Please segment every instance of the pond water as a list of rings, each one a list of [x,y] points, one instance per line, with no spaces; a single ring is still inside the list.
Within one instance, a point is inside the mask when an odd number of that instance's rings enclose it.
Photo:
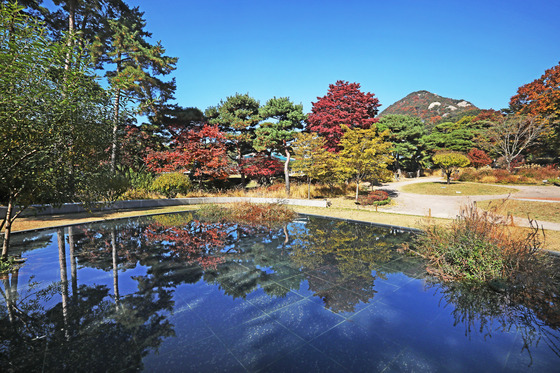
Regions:
[[[424,264],[418,259],[398,253],[402,243],[411,240],[410,233],[367,225],[313,217],[302,217],[283,227],[272,229],[200,221],[191,213],[115,221],[14,235],[12,251],[28,259],[20,270],[2,277],[0,313],[0,366],[3,371],[191,371],[195,372],[278,371],[336,372],[393,371],[558,371],[560,366],[560,315],[555,308],[487,290],[475,290],[463,285],[441,284],[425,276]]]

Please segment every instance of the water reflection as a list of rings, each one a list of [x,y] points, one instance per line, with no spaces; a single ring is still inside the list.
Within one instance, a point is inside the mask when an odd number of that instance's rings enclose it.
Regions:
[[[259,303],[253,299],[262,292],[270,299],[296,303],[292,295],[299,294],[347,320],[382,296],[388,296],[389,278],[397,277],[410,280],[424,276],[423,263],[416,258],[400,255],[397,249],[402,242],[411,239],[408,234],[381,228],[327,219],[309,218],[274,229],[198,220],[193,214],[174,214],[73,227],[14,238],[19,246],[13,250],[30,259],[24,267],[2,277],[2,295],[6,304],[0,307],[0,365],[10,371],[37,370],[55,371],[66,370],[142,370],[145,356],[152,354],[179,332],[174,316],[186,310],[196,311],[185,299],[206,296],[195,289],[214,285],[225,298]],[[528,352],[542,340],[558,356],[558,307],[553,298],[540,297],[541,302],[526,302],[529,297],[471,288],[462,285],[430,283],[441,297],[440,306],[449,309],[456,327],[464,326],[466,337],[478,332],[491,338],[491,334],[519,330],[524,342],[524,350]],[[271,310],[265,310],[265,317],[274,316]]]

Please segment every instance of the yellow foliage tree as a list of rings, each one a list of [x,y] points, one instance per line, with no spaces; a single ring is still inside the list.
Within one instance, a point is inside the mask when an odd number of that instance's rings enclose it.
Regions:
[[[450,179],[453,172],[459,168],[468,166],[470,162],[466,156],[461,153],[457,152],[444,152],[435,154],[432,159],[435,165],[439,166],[445,173],[447,177],[447,184],[450,184]]]
[[[338,158],[336,170],[341,178],[352,179],[356,182],[356,202],[358,202],[359,186],[361,181],[374,179],[383,180],[389,180],[391,177],[391,173],[387,168],[394,160],[391,154],[392,144],[384,140],[389,134],[389,130],[378,134],[374,125],[368,129],[350,129],[344,125],[345,132],[341,140],[340,145],[342,149],[338,154]]]
[[[333,165],[334,159],[333,154],[329,152],[325,149],[326,142],[324,138],[315,133],[299,133],[296,137],[292,147],[295,159],[292,167],[292,171],[301,173],[305,175],[308,183],[308,200],[310,197],[310,186],[312,180],[331,181],[334,179],[334,169]]]

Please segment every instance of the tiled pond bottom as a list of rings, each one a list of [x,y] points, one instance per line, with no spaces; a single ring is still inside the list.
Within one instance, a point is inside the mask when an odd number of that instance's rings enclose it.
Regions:
[[[559,370],[557,317],[541,315],[528,305],[520,306],[491,291],[474,292],[465,287],[434,283],[423,277],[423,263],[397,252],[400,242],[411,240],[408,234],[375,227],[317,218],[301,219],[285,227],[271,230],[198,222],[193,215],[175,215],[47,231],[19,238],[14,249],[29,259],[19,273],[3,278],[2,289],[6,301],[0,307],[0,366],[16,371],[191,371],[195,372],[278,371],[310,372],[421,371],[534,371],[543,372]]]

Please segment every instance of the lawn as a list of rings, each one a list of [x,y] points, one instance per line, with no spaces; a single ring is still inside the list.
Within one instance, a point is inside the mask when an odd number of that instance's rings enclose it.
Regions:
[[[406,185],[402,187],[402,191],[404,192],[429,195],[435,195],[456,196],[465,195],[469,196],[474,195],[496,195],[514,193],[518,192],[518,190],[513,188],[503,187],[484,184],[474,183],[454,182],[448,185],[444,182],[427,182],[425,183],[418,183]]]
[[[499,213],[503,215],[509,214],[518,217],[529,217],[532,219],[557,223],[560,223],[560,203],[541,202],[514,200],[507,200],[502,203],[503,200],[488,200],[486,201],[481,201],[477,203],[478,207],[487,210],[494,207],[499,207]]]

